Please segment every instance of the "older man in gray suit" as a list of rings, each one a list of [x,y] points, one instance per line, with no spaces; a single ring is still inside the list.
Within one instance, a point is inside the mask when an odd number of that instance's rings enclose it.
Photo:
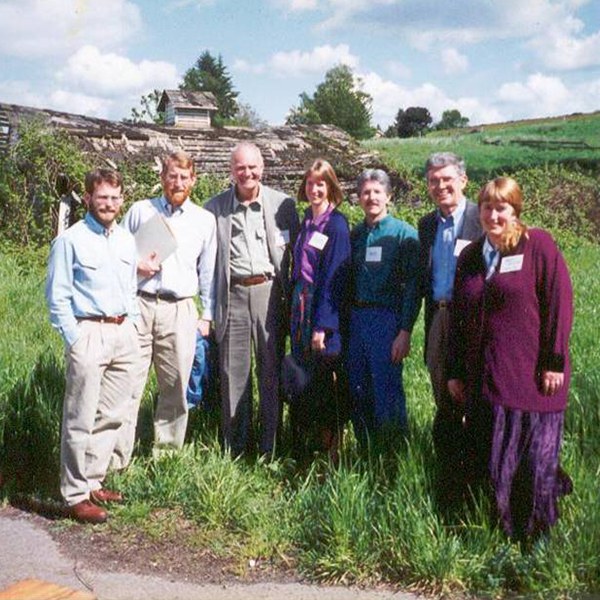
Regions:
[[[218,243],[216,277],[215,327],[219,353],[222,411],[222,433],[225,446],[236,456],[251,450],[253,445],[251,359],[253,347],[258,372],[259,404],[257,417],[259,426],[258,451],[266,456],[273,452],[281,411],[279,392],[279,374],[287,321],[291,251],[299,230],[299,221],[294,200],[286,195],[261,184],[264,164],[260,150],[253,144],[243,142],[235,147],[231,156],[231,176],[234,184],[227,190],[211,199],[205,207],[215,215],[217,222]]]
[[[448,346],[449,312],[451,305],[457,257],[467,244],[479,237],[482,233],[477,206],[466,199],[463,192],[468,182],[464,160],[450,152],[433,153],[426,162],[425,169],[429,194],[437,208],[422,218],[418,226],[420,245],[420,292],[425,301],[425,359],[429,372],[437,409],[433,429],[433,440],[440,467],[440,491],[444,501],[456,493],[457,476],[464,473],[464,452],[461,408],[455,405],[447,390],[446,359]]]

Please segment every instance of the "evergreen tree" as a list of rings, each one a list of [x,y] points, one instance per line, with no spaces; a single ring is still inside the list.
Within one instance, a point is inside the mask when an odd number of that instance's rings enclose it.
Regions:
[[[211,92],[216,96],[218,110],[215,116],[215,122],[220,125],[233,119],[238,111],[237,97],[239,92],[234,91],[232,81],[223,62],[221,55],[213,57],[209,51],[204,51],[197,60],[194,66],[186,71],[180,90]]]

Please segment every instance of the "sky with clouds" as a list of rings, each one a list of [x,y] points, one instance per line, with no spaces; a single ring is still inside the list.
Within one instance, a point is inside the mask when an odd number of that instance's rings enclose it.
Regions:
[[[130,115],[131,107],[138,105],[140,96],[154,89],[176,88],[187,70],[204,50],[221,55],[241,99],[271,124],[282,124],[290,108],[298,104],[301,92],[313,93],[329,68],[341,63],[349,65],[373,100],[373,122],[384,128],[392,122],[399,108],[426,106],[437,121],[444,110],[456,108],[474,124],[600,110],[600,5],[596,0],[135,0],[0,0],[0,101],[120,120]]]

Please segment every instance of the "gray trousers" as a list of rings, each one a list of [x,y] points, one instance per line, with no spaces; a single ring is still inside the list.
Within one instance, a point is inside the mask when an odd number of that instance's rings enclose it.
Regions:
[[[155,367],[159,392],[154,414],[154,439],[156,448],[181,448],[184,442],[188,418],[186,393],[195,351],[198,314],[194,299],[188,298],[173,302],[139,297],[141,317],[137,327],[140,350],[140,359],[137,366],[134,390],[129,404],[128,413],[119,437],[112,460],[112,467],[118,469],[126,467],[130,462],[134,446],[138,412],[151,364]]]
[[[252,353],[256,359],[259,399],[257,420],[259,425],[258,448],[261,454],[273,452],[281,411],[281,405],[279,397],[279,378],[282,350],[282,326],[285,321],[279,285],[276,281],[269,281],[263,284],[251,286],[232,285],[229,298],[229,316],[223,340],[219,344],[219,356],[222,409],[222,430],[224,445],[236,456],[251,450],[254,442],[252,411]]]
[[[131,321],[127,320],[120,325],[87,321],[80,322],[81,332],[79,338],[66,352],[67,371],[61,435],[61,493],[67,504],[71,506],[89,498],[90,491],[99,489],[106,474],[119,431],[126,414],[134,383],[134,372],[139,360],[139,348],[136,330]]]

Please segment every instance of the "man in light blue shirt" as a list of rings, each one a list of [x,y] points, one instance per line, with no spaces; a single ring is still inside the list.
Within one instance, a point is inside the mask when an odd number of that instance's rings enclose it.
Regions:
[[[84,201],[88,209],[86,216],[53,241],[49,259],[46,287],[46,297],[52,325],[58,330],[65,342],[67,370],[61,436],[61,490],[69,515],[82,522],[99,523],[107,520],[107,512],[97,504],[120,501],[121,495],[102,486],[133,387],[134,368],[139,361],[139,350],[135,325],[137,317],[135,241],[132,236],[117,226],[115,222],[123,202],[121,174],[111,170],[99,169],[86,174]]]
[[[432,280],[433,298],[435,302],[448,301],[452,298],[454,278],[456,269],[457,257],[456,243],[462,230],[462,226],[467,200],[462,196],[452,213],[445,215],[440,211],[436,211],[437,228],[432,253]]]
[[[468,180],[464,161],[452,152],[433,153],[427,161],[425,168],[428,192],[436,207],[419,221],[418,229],[420,242],[419,275],[420,297],[425,299],[425,360],[429,371],[436,408],[436,414],[433,426],[433,438],[440,473],[439,484],[440,497],[444,503],[456,493],[459,485],[456,480],[464,470],[462,463],[464,449],[462,445],[463,433],[461,408],[455,405],[447,390],[446,359],[449,340],[449,318],[457,260],[460,253],[471,241],[478,238],[482,233],[477,206],[465,199],[464,192]]]

